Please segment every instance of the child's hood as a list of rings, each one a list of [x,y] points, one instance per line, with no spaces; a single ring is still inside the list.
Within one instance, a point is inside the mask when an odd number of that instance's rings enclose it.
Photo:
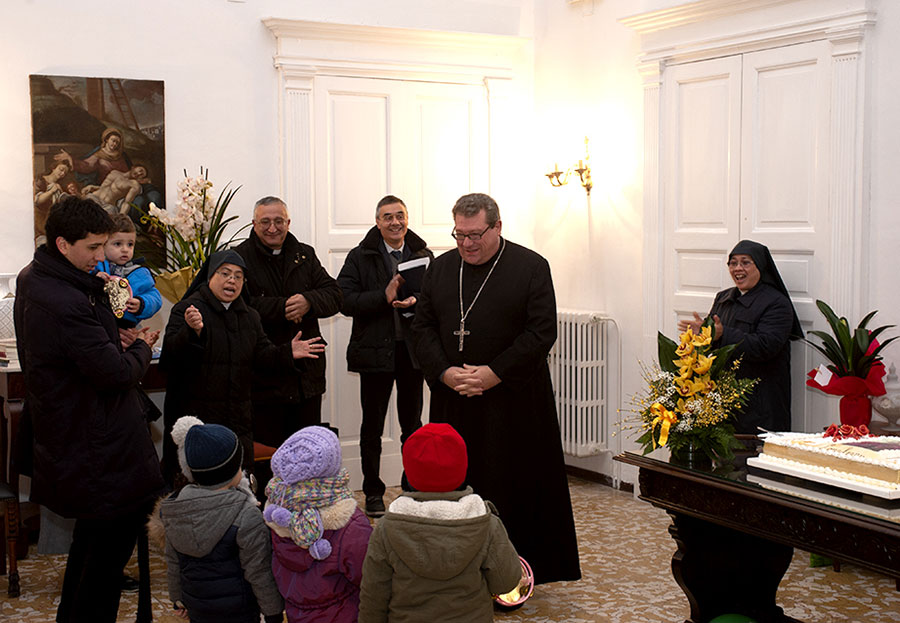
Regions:
[[[202,557],[210,553],[231,526],[238,522],[241,513],[250,507],[257,512],[254,501],[250,500],[247,493],[239,489],[211,490],[189,484],[177,494],[165,499],[161,505],[160,514],[165,530],[166,538],[178,552],[195,557]]]
[[[460,574],[483,549],[491,530],[491,513],[483,499],[474,493],[455,500],[436,500],[420,501],[405,495],[398,497],[391,505],[383,521],[384,534],[392,549],[415,574],[435,580],[447,580]]]

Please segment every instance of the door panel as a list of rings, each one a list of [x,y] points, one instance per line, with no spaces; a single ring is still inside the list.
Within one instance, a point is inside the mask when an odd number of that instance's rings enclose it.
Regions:
[[[768,246],[788,289],[804,331],[808,331],[821,317],[814,304],[815,298],[828,300],[830,295],[830,222],[828,215],[829,109],[831,60],[826,42],[817,42],[745,54],[743,60],[743,116],[741,166],[741,238],[750,238]],[[806,373],[819,363],[812,349],[800,340],[792,344],[792,417],[794,430],[819,430],[831,421],[830,404],[823,394],[805,387]]]
[[[704,314],[709,308],[716,292],[724,287],[727,276],[724,266],[727,252],[735,242],[739,228],[740,162],[734,155],[740,144],[740,88],[741,58],[734,56],[671,67],[664,77],[663,120],[668,130],[661,161],[665,222],[663,227],[665,264],[664,291],[666,313],[661,330],[670,335],[675,332],[678,318],[691,316],[694,311]]]
[[[814,299],[829,299],[831,266],[828,203],[829,64],[828,43],[818,42],[669,67],[664,74],[662,112],[665,138],[660,160],[664,220],[662,231],[665,258],[663,331],[672,334],[679,318],[708,312],[716,292],[732,284],[725,267],[728,252],[739,239],[752,239],[768,246],[790,293],[805,331],[820,322]],[[832,420],[827,399],[805,387],[806,372],[818,363],[811,349],[800,341],[792,344],[792,413],[794,430],[815,430]]]
[[[450,247],[451,209],[457,197],[468,192],[487,191],[488,167],[487,107],[484,87],[390,80],[317,76],[314,81],[314,117],[315,240],[311,242],[330,274],[337,277],[348,253],[374,224],[375,206],[380,198],[391,193],[403,199],[409,211],[411,229],[427,241],[433,250]],[[352,488],[361,488],[358,441],[361,418],[358,374],[347,372],[345,354],[350,335],[351,319],[340,315],[323,322],[323,334],[328,343],[327,391],[323,404],[323,418],[340,427],[345,466],[350,471]],[[392,399],[382,439],[382,478],[388,486],[398,484],[402,471],[399,424]],[[428,389],[423,417],[427,421]]]

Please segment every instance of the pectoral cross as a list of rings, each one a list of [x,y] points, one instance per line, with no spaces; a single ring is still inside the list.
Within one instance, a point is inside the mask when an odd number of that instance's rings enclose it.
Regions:
[[[462,352],[464,347],[464,337],[470,334],[470,331],[465,331],[465,320],[461,320],[459,330],[453,332],[453,334],[459,336],[459,352]]]

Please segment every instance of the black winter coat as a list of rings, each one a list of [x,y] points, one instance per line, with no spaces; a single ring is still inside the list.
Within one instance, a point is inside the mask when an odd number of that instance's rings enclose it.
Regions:
[[[395,338],[394,308],[386,301],[385,290],[393,275],[388,269],[382,251],[383,239],[378,228],[373,226],[358,246],[350,251],[337,279],[344,296],[341,312],[353,319],[351,335],[347,350],[347,369],[356,372],[394,372]],[[433,259],[433,253],[426,247],[426,242],[409,229],[403,241],[409,250],[409,259],[428,256]],[[407,329],[413,320],[401,317]]]
[[[111,519],[149,507],[164,489],[158,458],[145,420],[137,388],[151,361],[151,348],[140,339],[123,352],[115,316],[109,306],[102,279],[77,269],[67,259],[50,254],[43,245],[35,252],[34,259],[18,276],[15,306],[15,326],[26,391],[26,402],[32,422],[34,466],[31,499],[66,517]]]
[[[246,274],[247,278],[243,293],[249,299],[249,303],[259,314],[266,334],[274,344],[288,344],[300,330],[304,339],[322,336],[317,319],[330,317],[339,311],[342,295],[337,283],[320,264],[313,247],[299,242],[292,234],[288,233],[280,253],[277,257],[252,231],[248,239],[235,248],[247,263]],[[256,375],[254,379],[253,398],[254,403],[272,404],[298,403],[301,399],[323,394],[326,388],[325,374],[326,358],[324,352],[315,359],[300,359],[296,366]],[[285,319],[285,302],[291,296],[298,293],[304,295],[311,308],[298,324]]]
[[[758,434],[757,426],[776,431],[789,431],[791,427],[790,337],[794,321],[793,308],[790,300],[772,286],[762,282],[742,296],[737,288],[730,288],[717,294],[710,313],[719,315],[723,328],[723,336],[716,342],[715,347],[737,344],[732,357],[744,356],[738,374],[739,378],[758,378],[759,382],[755,388],[747,405],[739,416],[736,431],[740,433]]]
[[[166,476],[169,480],[177,468],[176,448],[169,433],[179,417],[186,415],[198,416],[204,423],[217,423],[228,427],[238,435],[244,448],[243,464],[246,469],[253,465],[251,399],[252,372],[256,369],[277,370],[294,367],[290,344],[274,345],[265,335],[257,312],[239,298],[226,310],[205,284],[173,307],[166,329],[160,364],[167,374],[167,388],[165,406],[164,456]],[[185,310],[193,304],[203,315],[203,328],[199,336],[184,320]]]

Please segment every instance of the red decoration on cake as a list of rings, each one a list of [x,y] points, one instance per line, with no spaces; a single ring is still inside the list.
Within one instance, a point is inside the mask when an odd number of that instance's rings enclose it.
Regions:
[[[838,425],[833,423],[827,429],[822,437],[831,437],[833,442],[842,439],[859,439],[862,437],[871,436],[870,432],[867,426],[863,424],[856,426],[845,424]]]

